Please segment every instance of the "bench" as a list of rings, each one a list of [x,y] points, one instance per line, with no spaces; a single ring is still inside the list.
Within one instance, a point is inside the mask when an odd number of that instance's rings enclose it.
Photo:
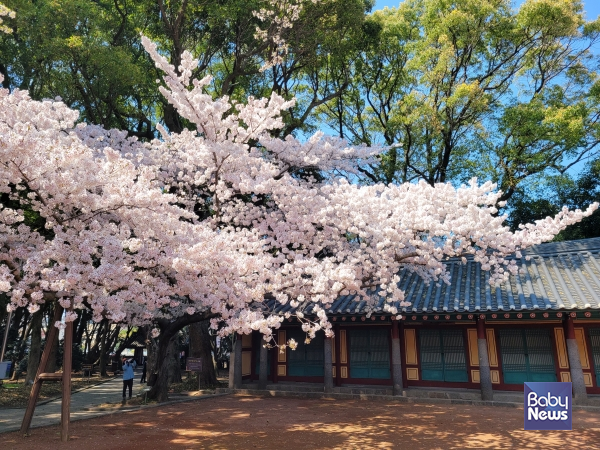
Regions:
[[[95,369],[95,365],[93,364],[83,364],[82,367],[82,371],[84,376],[88,375],[87,376],[87,380],[89,383],[91,375],[93,375]]]

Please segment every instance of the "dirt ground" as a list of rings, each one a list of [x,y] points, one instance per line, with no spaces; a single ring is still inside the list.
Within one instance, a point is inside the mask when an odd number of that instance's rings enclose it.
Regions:
[[[0,448],[36,450],[59,449],[198,449],[392,449],[452,449],[475,448],[503,449],[508,448],[522,449],[529,448],[542,449],[575,448],[600,449],[600,413],[587,411],[574,411],[573,416],[573,431],[523,431],[523,410],[516,408],[413,404],[371,401],[341,401],[305,399],[226,396],[199,401],[182,403],[71,423],[71,441],[61,445],[59,427],[36,428],[28,438],[15,433],[0,434]]]

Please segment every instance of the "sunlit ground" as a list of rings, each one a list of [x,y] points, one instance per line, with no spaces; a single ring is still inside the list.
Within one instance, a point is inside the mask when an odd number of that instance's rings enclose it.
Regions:
[[[523,431],[523,409],[515,408],[412,404],[371,401],[341,401],[306,399],[241,397],[227,396],[75,422],[71,424],[71,441],[61,446],[58,427],[33,429],[30,437],[24,438],[15,433],[0,435],[0,449],[15,449],[183,449],[203,448],[216,449],[332,449],[336,448],[351,449],[501,449],[505,448],[526,449],[600,449],[600,412],[574,411],[573,416],[573,431]]]

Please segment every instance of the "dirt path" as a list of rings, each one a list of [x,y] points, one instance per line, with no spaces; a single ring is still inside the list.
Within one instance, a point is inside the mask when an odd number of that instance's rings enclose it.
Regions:
[[[76,422],[71,425],[71,442],[61,446],[58,426],[34,429],[30,437],[24,438],[15,433],[0,435],[2,449],[145,449],[316,449],[440,449],[487,448],[600,449],[600,413],[576,410],[573,415],[573,431],[523,431],[523,409],[495,407],[480,407],[457,405],[421,405],[366,401],[345,401],[227,396],[196,402],[189,402]]]

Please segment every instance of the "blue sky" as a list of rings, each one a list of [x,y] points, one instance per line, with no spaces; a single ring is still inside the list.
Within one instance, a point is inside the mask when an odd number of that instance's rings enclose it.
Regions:
[[[587,14],[587,19],[590,20],[596,19],[600,14],[600,0],[583,0],[584,8]],[[375,5],[374,10],[381,9],[385,7],[396,7],[400,4],[400,0],[377,0]],[[524,1],[519,0],[512,2],[517,6]]]

